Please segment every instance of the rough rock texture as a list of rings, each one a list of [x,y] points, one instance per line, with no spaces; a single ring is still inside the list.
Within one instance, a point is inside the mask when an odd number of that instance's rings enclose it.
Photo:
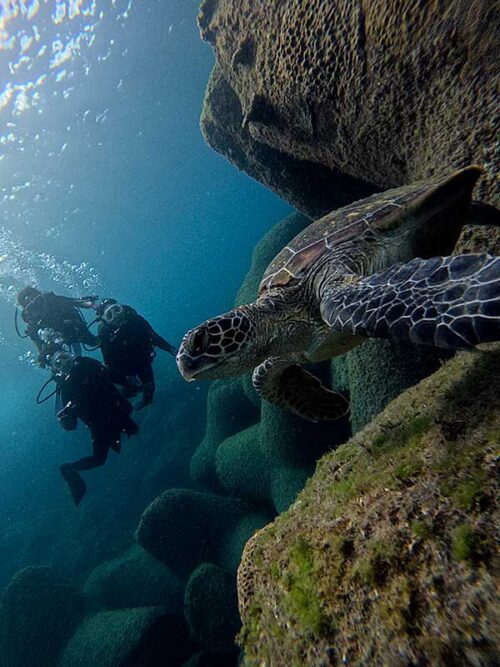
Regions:
[[[199,643],[203,650],[211,654],[222,654],[236,652],[235,638],[241,626],[238,611],[238,606],[235,576],[229,574],[222,569],[210,563],[203,563],[193,572],[186,586],[184,610],[186,620],[193,638]]]
[[[372,186],[346,176],[338,170],[333,170],[311,161],[293,157],[280,150],[254,140],[244,119],[240,101],[228,82],[221,68],[216,63],[207,88],[201,119],[201,129],[206,142],[236,166],[274,191],[307,215],[314,216],[345,204],[358,197],[367,195],[375,190]]]
[[[496,459],[500,442],[500,345],[496,344],[451,358],[439,371],[399,397],[353,439],[322,459],[316,472],[294,505],[271,525],[261,530],[246,546],[238,576],[239,600],[244,626],[240,636],[247,666],[352,664],[357,665],[494,665],[499,654],[498,621],[499,606],[494,584],[498,573],[499,519]]]
[[[18,572],[5,590],[0,604],[0,663],[2,667],[18,667],[22,666],[51,667],[56,665],[61,652],[76,626],[88,611],[88,605],[80,592],[50,569],[43,567],[28,567]]]
[[[500,15],[497,4],[478,0],[451,0],[446,3],[416,3],[411,0],[340,1],[335,2],[287,0],[277,3],[263,3],[258,0],[204,0],[198,16],[202,37],[213,45],[217,60],[201,121],[206,140],[229,159],[309,215],[316,216],[337,206],[344,195],[354,199],[364,196],[363,182],[384,189],[426,177],[433,173],[474,162],[485,165],[487,171],[476,192],[481,199],[493,202],[500,190],[494,175],[498,166],[497,139],[499,124],[497,91]]]
[[[141,607],[143,608],[100,612],[87,618],[69,641],[59,667],[164,667],[166,663],[171,667],[179,667],[196,650],[183,620],[168,614],[159,607]],[[18,663],[34,665],[38,663]]]
[[[153,558],[139,546],[135,545],[117,559],[103,563],[92,571],[85,584],[84,591],[89,597],[107,610],[149,606],[160,606],[170,613],[181,612],[183,599],[183,587],[180,581],[170,570]]]
[[[170,489],[162,494],[146,508],[137,530],[137,538],[142,547],[158,560],[166,565],[181,579],[188,578],[194,569],[203,562],[211,562],[233,572],[237,569],[244,544],[253,533],[268,522],[270,516],[254,512],[248,504],[239,499],[181,489]]]

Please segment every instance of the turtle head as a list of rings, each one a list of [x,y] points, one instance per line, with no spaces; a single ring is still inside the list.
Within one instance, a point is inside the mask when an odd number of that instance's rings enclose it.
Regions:
[[[241,307],[225,314],[209,320],[186,333],[180,346],[176,359],[179,370],[186,381],[198,379],[211,379],[236,376],[254,367],[259,361],[256,346],[255,327],[249,307]]]

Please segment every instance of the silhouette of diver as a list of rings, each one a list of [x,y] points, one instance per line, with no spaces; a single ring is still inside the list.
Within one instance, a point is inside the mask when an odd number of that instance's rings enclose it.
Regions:
[[[92,455],[61,466],[60,471],[71,491],[75,505],[79,504],[86,492],[86,485],[79,472],[102,466],[106,461],[109,450],[121,452],[121,434],[136,435],[139,429],[137,424],[131,419],[132,405],[120,393],[109,378],[109,371],[97,360],[87,357],[74,357],[69,350],[61,349],[51,357],[51,368],[58,382],[57,398],[64,407],[57,414],[60,425],[67,430],[75,430],[79,419],[90,428],[93,451]]]
[[[71,346],[75,354],[80,354],[80,342],[95,348],[98,343],[97,339],[89,330],[78,308],[92,308],[97,297],[74,298],[57,295],[52,292],[42,292],[35,287],[27,286],[18,293],[17,302],[22,309],[21,316],[27,326],[25,332],[35,344],[40,354],[39,360],[43,366],[44,343],[48,342],[44,340],[43,331],[49,331],[59,334],[66,343]]]
[[[154,331],[149,322],[135,311],[132,307],[118,303],[113,299],[106,299],[95,309],[100,319],[98,327],[98,337],[104,362],[111,372],[111,379],[116,383],[124,387],[124,395],[128,397],[136,395],[138,388],[136,378],[140,379],[143,399],[135,409],[139,410],[152,403],[155,389],[155,383],[152,365],[155,355],[155,346],[175,357],[176,353],[176,348]]]

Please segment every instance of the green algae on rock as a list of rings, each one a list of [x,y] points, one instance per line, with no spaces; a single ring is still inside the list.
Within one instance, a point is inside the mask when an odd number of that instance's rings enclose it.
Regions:
[[[500,527],[495,465],[500,445],[500,346],[496,344],[451,358],[440,370],[397,398],[356,436],[320,461],[316,472],[292,507],[247,543],[238,575],[239,604],[244,626],[239,638],[245,653],[245,666],[352,664],[357,665],[462,664],[493,664],[500,648],[494,620],[499,609],[494,584],[500,567],[495,547]]]

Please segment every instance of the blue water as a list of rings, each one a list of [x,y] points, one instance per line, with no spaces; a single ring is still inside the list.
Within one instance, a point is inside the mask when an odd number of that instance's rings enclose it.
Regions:
[[[182,0],[83,0],[53,1],[22,0],[10,4],[17,14],[12,16],[0,5],[0,297],[0,375],[3,384],[0,411],[0,531],[13,528],[20,517],[33,519],[70,502],[57,468],[62,461],[76,456],[77,447],[57,425],[51,403],[35,406],[35,396],[47,375],[29,363],[29,341],[17,339],[13,324],[15,291],[28,282],[66,294],[95,293],[114,297],[139,309],[169,341],[177,343],[185,330],[229,306],[249,264],[253,246],[265,231],[291,209],[205,145],[198,126],[204,92],[213,61],[212,50],[200,40],[196,24],[197,2]],[[175,372],[171,358],[158,362],[158,376]],[[95,475],[103,484],[112,467]],[[79,435],[81,451],[89,447],[84,434]]]

